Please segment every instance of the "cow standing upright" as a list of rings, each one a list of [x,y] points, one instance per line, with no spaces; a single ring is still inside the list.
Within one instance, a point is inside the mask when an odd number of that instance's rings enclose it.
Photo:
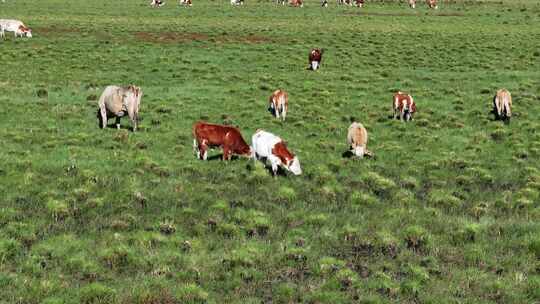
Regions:
[[[347,139],[347,143],[352,153],[356,156],[362,158],[366,155],[367,156],[372,156],[373,154],[367,150],[368,134],[366,129],[362,124],[357,122],[353,122],[348,128]]]
[[[411,120],[413,119],[413,115],[416,111],[416,106],[412,96],[408,94],[399,91],[394,94],[393,99],[393,104],[394,118],[400,118],[404,121]]]
[[[322,0],[321,5],[321,6],[325,8],[328,7],[328,0]]]
[[[501,89],[496,92],[496,94],[493,99],[494,111],[497,117],[495,118],[509,121],[512,115],[511,106],[512,108],[512,99],[511,95],[509,91],[505,89]]]
[[[281,138],[271,133],[258,129],[252,137],[252,156],[254,160],[264,158],[270,162],[274,177],[277,174],[278,166],[280,166],[296,175],[300,175],[302,172],[298,158],[290,152]]]
[[[150,4],[152,7],[157,8],[155,7],[160,7],[166,4],[165,3],[165,2],[161,0],[152,0]]]
[[[6,31],[10,32],[14,32],[14,36],[17,37],[26,37],[30,38],[32,37],[32,33],[31,29],[25,26],[24,23],[18,20],[8,19],[0,19],[0,37],[4,38],[5,37],[5,33]]]
[[[230,0],[231,5],[236,5],[234,6],[242,5],[244,4],[244,0]]]
[[[192,0],[179,0],[179,3],[180,5],[189,6],[191,7],[192,5]]]
[[[221,147],[223,150],[222,160],[230,160],[233,154],[250,157],[251,155],[251,148],[245,141],[237,128],[230,126],[206,123],[207,122],[197,122],[193,125],[194,145],[194,149],[197,155],[197,158],[205,160],[207,159],[208,149],[212,147]]]
[[[315,48],[310,51],[308,59],[309,61],[309,69],[313,70],[314,71],[320,68],[320,67],[322,60],[322,56],[324,52],[324,49],[321,49]]]
[[[139,110],[141,100],[143,93],[139,87],[131,85],[123,87],[112,85],[106,87],[99,99],[98,106],[99,104],[98,117],[101,128],[105,128],[107,123],[108,117],[116,117],[116,125],[117,129],[120,129],[120,118],[127,114],[132,122],[133,131],[137,130]]]
[[[355,5],[358,7],[362,8],[364,5],[365,1],[363,0],[355,0]]]
[[[281,114],[281,117],[284,122],[285,121],[288,108],[288,93],[283,90],[279,89],[275,91],[274,91],[270,97],[269,98],[269,107],[271,112],[279,119]]]
[[[408,0],[408,1],[410,8],[415,9],[416,4],[416,0]]]

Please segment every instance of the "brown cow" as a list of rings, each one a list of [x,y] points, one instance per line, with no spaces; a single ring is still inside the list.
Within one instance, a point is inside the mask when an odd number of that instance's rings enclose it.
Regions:
[[[318,69],[320,67],[322,59],[322,56],[324,52],[324,49],[313,48],[309,54],[309,69],[314,70],[314,71]]]
[[[413,115],[416,111],[416,106],[414,101],[411,95],[399,91],[394,94],[393,99],[393,104],[394,118],[400,118],[405,121],[413,119]]]
[[[222,160],[230,160],[232,155],[233,154],[250,157],[251,155],[251,147],[246,143],[238,129],[231,126],[212,124],[204,122],[197,122],[193,125],[194,145],[194,149],[197,154],[197,158],[205,160],[207,159],[208,149],[212,147],[222,147],[223,151]]]
[[[282,120],[285,121],[286,115],[288,108],[288,93],[283,90],[279,89],[275,91],[274,91],[270,97],[269,98],[269,103],[270,111],[272,111],[275,116],[279,119],[281,113]]]

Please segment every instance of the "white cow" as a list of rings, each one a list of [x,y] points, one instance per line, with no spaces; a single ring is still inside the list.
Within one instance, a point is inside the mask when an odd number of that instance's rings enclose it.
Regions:
[[[24,23],[18,20],[8,19],[0,19],[0,37],[5,37],[5,31],[12,32],[14,32],[15,37],[22,37],[24,36],[30,38],[32,37],[32,33],[31,29],[25,26]]]
[[[120,118],[127,114],[132,122],[133,127],[133,131],[136,131],[137,127],[140,103],[143,93],[140,88],[132,85],[125,87],[121,87],[112,85],[106,87],[99,100],[98,118],[100,121],[100,127],[105,128],[107,123],[108,117],[115,117],[117,129],[120,129]]]
[[[347,142],[352,153],[358,157],[362,158],[365,156],[363,155],[370,156],[374,155],[369,151],[367,150],[368,134],[366,129],[362,124],[357,122],[353,122],[348,129]]]
[[[273,175],[275,176],[279,166],[291,172],[295,175],[300,175],[302,172],[298,158],[288,150],[285,144],[281,138],[271,133],[258,129],[252,137],[252,158],[255,160],[262,158],[266,158],[271,164]]]

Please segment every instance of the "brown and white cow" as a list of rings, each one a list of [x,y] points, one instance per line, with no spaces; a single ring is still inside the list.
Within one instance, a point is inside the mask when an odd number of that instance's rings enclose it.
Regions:
[[[322,59],[322,56],[324,52],[324,49],[321,49],[315,48],[310,51],[308,61],[309,59],[309,69],[314,70],[314,71],[318,69],[320,67]]]
[[[255,160],[264,158],[270,162],[271,164],[273,174],[275,177],[279,166],[291,172],[295,175],[300,175],[302,172],[298,158],[292,153],[288,149],[286,145],[281,138],[269,132],[262,130],[257,130],[252,137],[252,158]]]
[[[428,7],[432,9],[436,9],[438,8],[437,3],[437,1],[435,0],[426,0],[426,3]]]
[[[512,115],[511,111],[512,103],[512,99],[511,95],[509,91],[505,89],[501,89],[496,92],[496,94],[493,99],[494,111],[497,116],[497,119],[500,119],[509,121]]]
[[[288,108],[288,94],[285,90],[277,89],[279,90],[274,91],[270,97],[269,98],[269,109],[275,116],[275,117],[279,119],[281,114],[281,117],[284,122],[285,121]]]
[[[303,7],[303,0],[289,0],[289,5],[296,7]]]
[[[6,31],[10,32],[14,32],[14,36],[17,37],[26,37],[30,38],[32,37],[32,33],[31,29],[25,26],[24,23],[18,20],[8,19],[0,19],[0,37],[4,38],[5,37],[5,33]]]
[[[353,122],[348,128],[347,139],[347,143],[349,146],[351,152],[358,157],[362,158],[365,156],[363,155],[370,156],[374,155],[367,149],[368,135],[367,131],[362,124],[357,122]]]
[[[416,5],[416,0],[408,0],[408,1],[410,8],[414,9]]]
[[[355,0],[355,5],[358,7],[362,8],[364,5],[365,1],[363,0]]]
[[[189,6],[191,7],[192,5],[192,0],[179,0],[179,3],[180,5]]]
[[[165,2],[161,0],[152,0],[150,4],[151,7],[155,8],[160,7],[166,4],[165,3]]]
[[[194,145],[194,149],[199,159],[207,160],[208,149],[214,147],[221,147],[223,150],[222,160],[230,160],[233,154],[237,155],[251,157],[251,147],[246,143],[238,129],[234,127],[225,125],[211,124],[199,121],[193,125]]]
[[[393,104],[394,118],[400,118],[405,121],[413,119],[413,115],[416,111],[416,106],[412,96],[408,94],[399,91],[394,94],[393,99]]]

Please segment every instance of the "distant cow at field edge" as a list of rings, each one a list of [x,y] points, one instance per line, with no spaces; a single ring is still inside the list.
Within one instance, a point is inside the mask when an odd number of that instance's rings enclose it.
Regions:
[[[18,20],[8,19],[0,19],[0,37],[4,38],[5,37],[5,33],[6,31],[10,32],[14,32],[14,36],[17,37],[22,37],[24,36],[30,38],[32,37],[32,33],[31,29],[25,26],[24,23]]]
[[[231,5],[242,5],[244,4],[244,0],[230,0]]]
[[[181,5],[188,6],[192,6],[192,0],[179,0],[179,4]]]
[[[302,172],[298,158],[288,150],[286,145],[281,138],[271,133],[258,129],[252,137],[252,155],[253,159],[266,158],[271,164],[272,171],[274,176],[277,174],[278,166],[280,166],[296,175],[300,175]]]
[[[351,152],[356,156],[362,158],[366,155],[367,156],[372,156],[373,154],[369,151],[367,149],[368,135],[367,131],[362,124],[357,122],[353,122],[348,128],[347,139],[347,143],[349,147]]]
[[[416,106],[414,101],[411,95],[399,91],[394,94],[393,99],[393,104],[394,118],[400,118],[405,121],[413,119],[413,115],[416,111]]]
[[[279,119],[281,114],[281,117],[284,122],[285,121],[288,108],[288,93],[283,90],[279,89],[275,91],[274,91],[270,97],[269,98],[269,108],[272,113],[275,117]]]
[[[207,122],[196,122],[193,126],[194,144],[193,142],[194,148],[199,159],[207,160],[208,149],[212,147],[221,147],[223,150],[222,160],[230,160],[233,154],[250,157],[251,155],[251,148],[245,141],[237,128],[230,126],[206,123]]]
[[[289,0],[289,5],[297,7],[303,7],[303,0]]]
[[[133,131],[136,131],[138,122],[139,109],[141,100],[143,93],[139,87],[131,85],[125,87],[121,87],[112,85],[106,87],[99,99],[98,106],[99,104],[98,117],[101,128],[105,128],[109,117],[116,117],[116,126],[118,130],[120,127],[120,118],[127,114],[132,122]]]
[[[409,6],[413,9],[415,8],[416,4],[416,0],[408,0]]]
[[[497,119],[500,119],[509,121],[512,115],[511,109],[512,105],[512,99],[511,95],[509,91],[505,89],[501,89],[496,92],[496,94],[493,99],[494,111]]]
[[[165,3],[165,2],[161,0],[152,0],[150,4],[151,6],[155,8],[156,7],[160,7],[166,4]]]
[[[437,3],[437,1],[435,0],[426,0],[426,3],[428,7],[432,9],[436,9],[438,8]]]
[[[315,48],[310,51],[308,59],[309,61],[309,69],[314,70],[314,71],[320,68],[323,52],[324,54],[324,49],[321,49]]]

